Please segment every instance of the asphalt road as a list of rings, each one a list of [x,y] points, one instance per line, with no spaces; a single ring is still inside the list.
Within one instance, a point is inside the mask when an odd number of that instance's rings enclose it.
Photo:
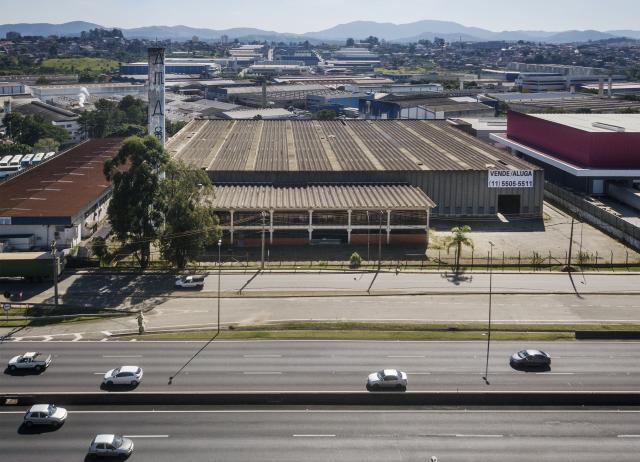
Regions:
[[[53,354],[53,362],[49,369],[40,375],[18,375],[0,374],[0,392],[58,391],[98,391],[102,376],[108,369],[123,365],[136,365],[144,368],[144,377],[138,391],[332,391],[363,391],[367,374],[383,368],[400,368],[409,374],[409,391],[430,390],[638,390],[640,386],[640,342],[559,342],[531,345],[515,342],[494,342],[491,346],[491,360],[489,366],[489,386],[482,380],[485,365],[486,343],[476,342],[252,341],[248,342],[220,341],[212,344],[186,368],[169,387],[168,380],[202,346],[203,342],[13,342],[0,344],[0,360],[5,363],[13,356],[30,350]],[[545,372],[525,372],[512,369],[508,363],[509,355],[525,347],[542,348],[553,357],[552,370]]]
[[[19,427],[24,409],[4,407],[0,412],[0,437],[3,462],[19,462],[39,460],[67,462],[83,460],[91,439],[98,433],[118,433],[130,436],[136,446],[130,461],[283,462],[324,461],[360,462],[370,460],[425,462],[435,455],[440,462],[490,461],[495,462],[529,461],[568,462],[637,461],[640,450],[638,410],[555,409],[551,410],[512,409],[508,410],[420,409],[352,409],[344,408],[322,409],[194,409],[168,408],[159,411],[146,408],[91,409],[87,408],[70,408],[67,424],[55,431],[25,431]]]

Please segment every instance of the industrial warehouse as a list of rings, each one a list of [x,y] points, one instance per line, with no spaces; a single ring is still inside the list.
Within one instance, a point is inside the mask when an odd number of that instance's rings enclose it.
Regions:
[[[282,121],[252,120],[234,121],[197,119],[167,142],[167,148],[174,158],[207,171],[216,187],[214,205],[232,242],[256,237],[256,231],[262,229],[274,244],[312,243],[324,239],[333,239],[348,243],[358,241],[373,230],[386,234],[386,244],[425,242],[430,218],[494,217],[498,214],[540,217],[542,213],[544,178],[542,169],[474,138],[443,121]]]

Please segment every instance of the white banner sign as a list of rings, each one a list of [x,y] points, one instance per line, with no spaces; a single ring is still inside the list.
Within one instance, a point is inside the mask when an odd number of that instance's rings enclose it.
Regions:
[[[534,179],[533,171],[527,170],[508,171],[488,170],[488,188],[533,188],[534,184],[533,177]]]

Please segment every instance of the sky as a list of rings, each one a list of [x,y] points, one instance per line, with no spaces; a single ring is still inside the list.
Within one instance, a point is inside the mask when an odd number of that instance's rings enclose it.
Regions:
[[[262,0],[30,0],[22,7],[14,0],[0,0],[0,23],[39,22],[59,23],[77,20],[92,22],[108,27],[128,28],[152,25],[183,25],[216,29],[236,27],[253,27],[280,32],[300,33],[317,31],[355,20],[367,20],[383,22],[406,23],[426,19],[445,20],[496,31],[509,30],[534,30],[557,31],[575,29],[611,30],[640,28],[640,0],[535,0],[531,2],[500,0]]]

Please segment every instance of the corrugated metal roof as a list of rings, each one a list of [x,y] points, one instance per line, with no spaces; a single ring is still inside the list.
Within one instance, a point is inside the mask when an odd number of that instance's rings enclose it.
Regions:
[[[535,166],[466,134],[445,121],[399,120],[381,121],[238,121],[200,120],[193,122],[168,142],[167,148],[175,158],[195,167],[216,171],[304,171],[308,172],[327,171],[377,171],[468,170],[485,171],[489,169],[508,170],[540,170]]]
[[[286,187],[246,185],[215,186],[213,203],[215,208],[226,210],[346,210],[375,210],[382,209],[405,210],[424,210],[435,207],[435,203],[419,188],[408,185],[319,185],[296,187]]]

